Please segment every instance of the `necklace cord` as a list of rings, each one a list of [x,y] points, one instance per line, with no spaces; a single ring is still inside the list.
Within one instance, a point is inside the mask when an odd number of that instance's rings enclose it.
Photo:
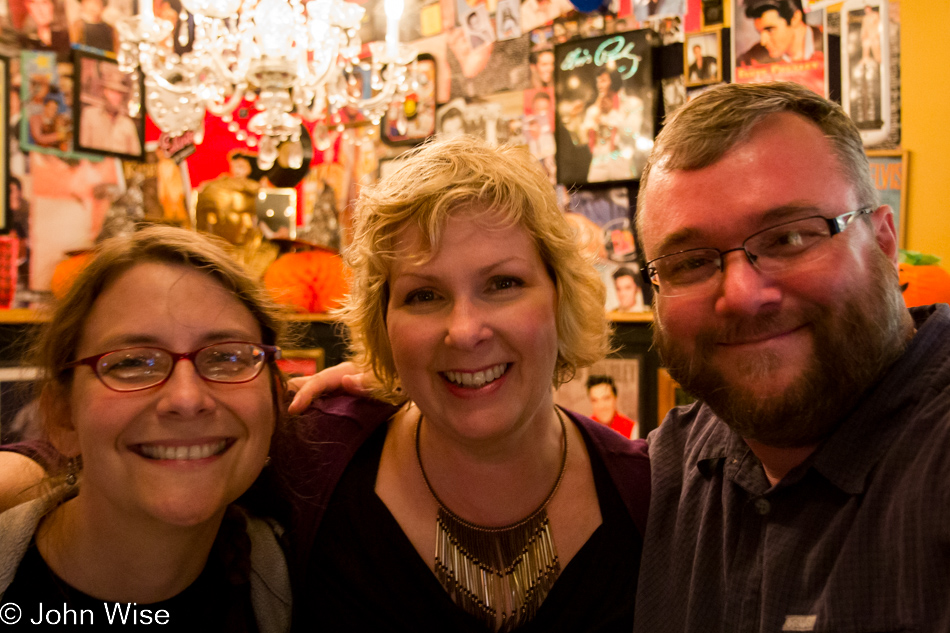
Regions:
[[[561,461],[557,478],[551,491],[537,508],[524,518],[508,525],[497,527],[482,526],[467,520],[459,516],[446,506],[435,491],[427,475],[422,462],[420,447],[420,432],[423,416],[421,412],[415,430],[415,447],[418,464],[425,484],[428,490],[441,509],[458,522],[471,528],[488,532],[499,532],[513,529],[531,521],[546,508],[555,495],[563,479],[566,469],[566,464],[568,453],[568,440],[566,432],[566,425],[562,414],[559,408],[555,406],[555,411],[559,420],[563,437]]]

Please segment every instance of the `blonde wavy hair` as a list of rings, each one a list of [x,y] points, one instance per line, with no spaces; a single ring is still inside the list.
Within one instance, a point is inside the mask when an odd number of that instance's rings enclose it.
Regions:
[[[521,227],[531,236],[557,289],[556,314],[558,353],[551,383],[556,386],[572,378],[577,368],[588,366],[608,353],[610,330],[604,307],[606,290],[591,260],[581,252],[574,233],[557,205],[555,193],[537,160],[522,148],[507,146],[495,148],[478,139],[465,136],[427,143],[411,153],[392,174],[373,187],[363,190],[357,207],[353,242],[343,256],[354,271],[351,298],[336,314],[348,328],[348,341],[353,360],[371,369],[382,385],[374,396],[396,404],[406,400],[397,375],[386,325],[389,296],[389,279],[395,257],[395,244],[402,230],[414,226],[420,231],[422,247],[417,259],[424,261],[437,251],[448,218],[460,213],[490,214],[492,222],[504,227]]]

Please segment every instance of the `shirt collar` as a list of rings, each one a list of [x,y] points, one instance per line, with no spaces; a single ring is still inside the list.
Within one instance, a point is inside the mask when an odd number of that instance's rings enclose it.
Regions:
[[[704,403],[703,410],[713,418],[712,428],[695,458],[696,467],[706,477],[711,477],[721,463],[724,478],[733,481],[753,495],[762,494],[771,487],[760,463],[744,440],[708,409]]]

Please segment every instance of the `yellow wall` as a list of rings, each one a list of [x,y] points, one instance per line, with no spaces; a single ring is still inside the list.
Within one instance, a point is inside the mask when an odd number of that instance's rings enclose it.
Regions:
[[[946,0],[905,0],[900,4],[901,21],[902,148],[910,151],[909,173],[905,183],[908,188],[906,237],[908,249],[934,254],[943,258],[942,267],[950,271],[950,48],[946,31],[950,26],[950,2]]]

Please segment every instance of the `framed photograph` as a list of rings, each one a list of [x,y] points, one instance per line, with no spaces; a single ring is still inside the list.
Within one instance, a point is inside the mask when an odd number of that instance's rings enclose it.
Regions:
[[[437,71],[435,58],[429,54],[420,54],[415,65],[415,90],[410,92],[403,104],[393,103],[382,121],[382,138],[388,145],[411,145],[419,143],[435,133],[437,100],[436,95]]]
[[[610,358],[602,360],[588,368],[579,369],[572,380],[560,386],[555,393],[555,403],[568,409],[587,416],[629,438],[640,438],[640,427],[638,420],[640,415],[642,359],[639,355],[629,358]]]
[[[825,10],[802,11],[801,0],[732,0],[733,17],[732,36],[732,83],[760,83],[774,81],[789,81],[801,84],[822,96],[828,95],[826,64],[827,44],[827,30],[825,26]],[[791,16],[787,17],[784,8],[790,8]],[[777,37],[777,33],[784,33],[788,37]]]
[[[70,76],[60,76],[60,69],[69,65],[57,63],[55,54],[47,51],[23,51],[20,58],[22,111],[20,119],[20,146],[23,151],[42,153],[71,158],[75,157],[73,140],[74,132],[74,114],[71,102],[73,87]]]
[[[724,0],[701,0],[701,23],[704,29],[715,26],[722,26],[724,23],[724,8],[723,4]]]
[[[685,83],[688,87],[719,83],[722,78],[721,30],[714,31],[686,34],[684,45],[684,74],[686,79]]]
[[[889,38],[888,2],[884,0],[847,0],[841,9],[841,56],[842,106],[858,127],[865,147],[883,143],[889,136],[891,124]]]
[[[114,59],[80,50],[74,50],[74,65],[77,78],[75,100],[78,133],[75,144],[78,151],[113,156],[131,160],[144,160],[144,136],[145,120],[144,111],[135,105],[138,101],[134,96],[143,94],[143,80],[140,72],[129,74],[123,73]]]
[[[268,188],[262,187],[259,191],[256,198],[256,206],[257,226],[267,239],[277,238],[292,239],[296,238],[296,188]]]
[[[657,96],[652,74],[652,56],[653,32],[647,29],[567,42],[555,46],[555,100],[557,112],[555,126],[557,179],[566,186],[598,182],[614,182],[631,181],[639,178],[653,144],[654,134],[654,115]]]
[[[869,160],[872,180],[880,195],[881,203],[889,205],[893,209],[895,227],[897,234],[899,247],[906,248],[906,203],[907,189],[905,185],[909,160],[909,153],[905,150],[867,150]]]

